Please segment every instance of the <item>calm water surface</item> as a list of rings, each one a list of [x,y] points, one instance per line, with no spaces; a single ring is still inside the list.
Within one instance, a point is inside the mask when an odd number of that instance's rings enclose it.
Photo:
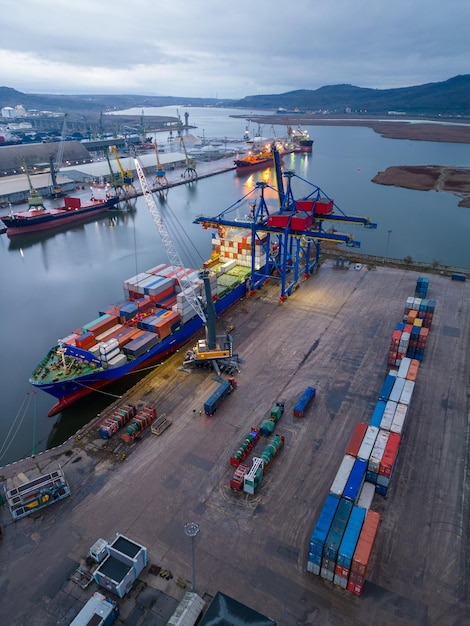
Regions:
[[[34,391],[28,382],[29,374],[59,338],[97,317],[99,310],[123,298],[122,280],[161,262],[168,261],[144,199],[137,198],[132,211],[113,214],[65,231],[16,242],[0,235],[0,266],[2,270],[2,309],[0,336],[2,350],[0,388],[2,408],[0,416],[0,466],[60,443],[114,399],[112,395],[97,394],[53,418],[45,417],[55,401],[46,394]],[[343,229],[362,242],[361,251],[384,256],[390,229],[388,256],[398,258],[409,256],[417,260],[470,268],[468,241],[470,210],[458,207],[458,197],[443,193],[412,191],[376,185],[371,182],[376,173],[392,165],[421,165],[425,164],[470,166],[470,150],[464,145],[384,139],[369,129],[356,127],[312,127],[308,129],[315,141],[313,154],[288,156],[284,164],[303,178],[319,186],[346,214],[368,216],[378,223],[378,230],[370,231],[355,227]],[[191,223],[199,214],[216,215],[233,204],[253,187],[256,177],[238,178],[233,171],[194,183],[171,189],[161,210],[171,217],[169,228],[184,263],[198,266],[210,253],[210,233]],[[248,123],[244,120],[227,117],[240,111],[191,108],[189,122],[198,126],[190,132],[199,136],[240,139]],[[145,109],[145,113],[176,115],[176,107]],[[132,381],[108,386],[106,393],[120,394]],[[294,191],[299,197],[308,191],[307,183],[295,183]],[[276,126],[276,137],[286,137],[286,129]],[[269,125],[261,129],[263,136],[274,136]],[[158,135],[158,143],[166,141],[167,133]],[[241,206],[238,213],[248,212],[248,206]],[[185,108],[178,111],[183,117]]]

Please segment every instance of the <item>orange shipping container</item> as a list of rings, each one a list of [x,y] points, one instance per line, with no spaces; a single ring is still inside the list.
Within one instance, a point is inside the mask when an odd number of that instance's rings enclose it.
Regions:
[[[351,573],[356,573],[361,576],[365,576],[369,563],[374,545],[380,519],[380,515],[376,512],[369,509],[366,514],[360,535],[354,553],[351,566]]]
[[[365,433],[369,425],[360,422],[356,424],[355,429],[352,435],[345,454],[356,456],[362,443]]]
[[[414,381],[416,381],[418,372],[419,370],[420,362],[416,359],[411,359],[406,379]]]

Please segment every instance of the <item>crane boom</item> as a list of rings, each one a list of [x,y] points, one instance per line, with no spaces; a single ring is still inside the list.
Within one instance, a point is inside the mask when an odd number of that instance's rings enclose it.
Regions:
[[[177,250],[174,247],[159,210],[156,204],[139,160],[135,155],[134,160],[135,167],[138,175],[144,198],[160,236],[164,247],[171,265],[176,268],[184,268]],[[182,271],[178,279],[187,300],[195,312],[200,317],[204,324],[206,323],[206,316],[202,304],[195,291],[193,285],[186,272]]]

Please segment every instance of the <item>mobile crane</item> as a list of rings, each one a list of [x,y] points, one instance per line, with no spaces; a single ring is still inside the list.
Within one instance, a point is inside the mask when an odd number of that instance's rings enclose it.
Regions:
[[[205,325],[206,338],[199,341],[195,348],[186,354],[184,365],[211,366],[220,376],[221,370],[232,372],[235,368],[238,372],[238,357],[232,353],[232,337],[227,332],[221,337],[216,334],[216,316],[208,270],[201,270],[200,275],[204,285],[205,299],[205,309],[202,299],[196,292],[194,284],[184,271],[179,277],[179,283],[187,301]],[[138,158],[134,154],[134,163],[146,203],[160,236],[170,264],[176,268],[182,268],[183,266],[180,256],[174,246],[156,203]]]

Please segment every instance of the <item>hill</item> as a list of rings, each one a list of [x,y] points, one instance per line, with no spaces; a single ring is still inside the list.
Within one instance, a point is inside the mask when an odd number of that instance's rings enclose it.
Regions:
[[[219,100],[208,98],[189,98],[168,96],[120,95],[75,95],[27,94],[8,87],[0,87],[0,107],[6,107],[21,104],[29,111],[33,109],[43,111],[77,113],[87,112],[92,115],[99,115],[100,111],[121,110],[133,107],[186,106],[214,106],[239,108],[276,110],[280,107],[290,113],[296,110],[308,112],[327,112],[333,114],[355,113],[384,114],[393,111],[406,115],[417,115],[429,117],[443,117],[470,116],[470,74],[456,76],[443,82],[391,89],[376,89],[364,88],[346,84],[324,86],[316,90],[297,90],[280,94],[246,96],[240,100]]]
[[[392,110],[406,115],[437,116],[449,117],[470,115],[470,75],[461,75],[439,83],[432,83],[416,86],[384,90],[363,88],[345,84],[341,85],[324,86],[316,90],[298,90],[276,95],[248,96],[231,104],[237,107],[262,109],[267,108],[274,109],[283,108],[289,111],[299,110],[313,112],[324,112],[340,114],[350,113],[386,114]]]

